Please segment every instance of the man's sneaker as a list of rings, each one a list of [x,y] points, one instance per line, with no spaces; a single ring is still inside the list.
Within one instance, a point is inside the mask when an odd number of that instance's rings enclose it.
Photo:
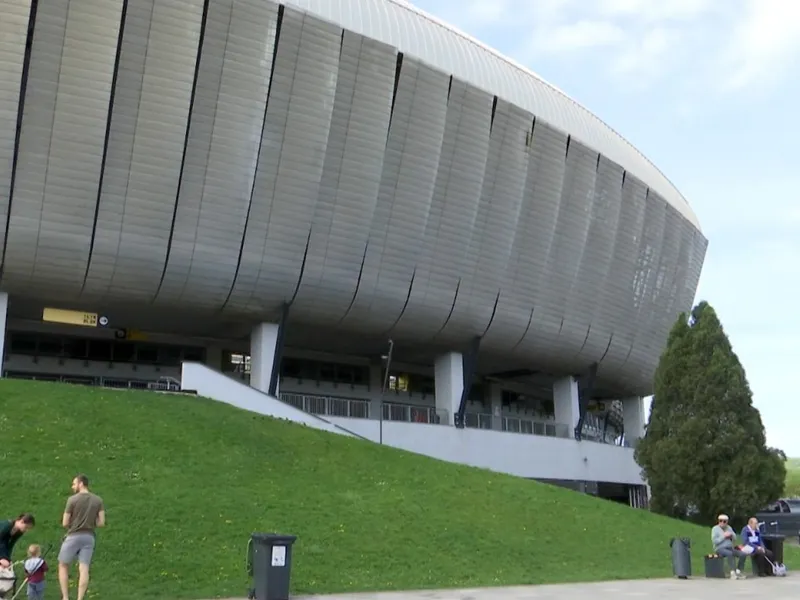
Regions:
[[[746,575],[742,573],[739,569],[736,569],[735,574],[736,579],[746,579]]]
[[[738,579],[736,572],[732,570],[730,573],[730,579],[734,580]]]

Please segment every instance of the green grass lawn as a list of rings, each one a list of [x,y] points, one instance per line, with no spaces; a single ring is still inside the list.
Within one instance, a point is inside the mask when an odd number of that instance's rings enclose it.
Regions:
[[[505,585],[671,576],[669,538],[690,535],[696,547],[693,554],[695,573],[702,573],[702,556],[709,544],[709,530],[548,485],[448,463],[247,413],[205,399],[0,379],[0,467],[2,471],[1,512],[10,517],[24,510],[34,511],[40,525],[22,542],[59,543],[59,521],[74,473],[85,472],[106,503],[108,526],[99,535],[90,594],[114,600],[200,598],[243,596],[249,583],[244,571],[245,546],[252,530],[297,534],[292,582],[294,593],[310,593]],[[47,598],[58,598],[55,572],[50,578]]]
[[[796,458],[789,458],[786,464],[787,474],[784,495],[790,497],[800,497],[800,459]]]

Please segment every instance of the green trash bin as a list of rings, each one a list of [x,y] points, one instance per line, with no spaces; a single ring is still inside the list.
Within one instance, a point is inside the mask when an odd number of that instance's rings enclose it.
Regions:
[[[253,577],[253,589],[250,596],[256,600],[289,600],[289,593],[291,577],[292,548],[297,536],[269,533],[252,533],[251,538],[251,560],[249,569]]]
[[[670,540],[673,574],[680,579],[687,579],[691,574],[691,555],[690,550],[692,541],[688,538],[673,538]]]

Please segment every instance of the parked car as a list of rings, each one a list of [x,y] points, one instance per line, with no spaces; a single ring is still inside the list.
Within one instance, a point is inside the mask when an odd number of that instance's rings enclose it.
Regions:
[[[782,498],[784,499],[779,499],[765,507],[761,512],[770,513],[800,513],[800,499],[794,498]]]

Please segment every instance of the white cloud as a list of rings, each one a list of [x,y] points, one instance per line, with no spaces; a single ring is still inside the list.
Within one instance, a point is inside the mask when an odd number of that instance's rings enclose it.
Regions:
[[[618,77],[627,79],[632,82],[641,85],[647,84],[655,77],[660,75],[668,69],[667,63],[678,53],[680,34],[674,30],[662,27],[657,27],[649,30],[641,36],[632,40],[625,50],[619,53],[615,59],[611,61],[611,72]]]
[[[692,20],[709,11],[713,6],[711,0],[598,0],[598,7],[601,13],[618,16],[631,17],[648,23],[675,20]]]
[[[785,75],[800,52],[800,3],[795,0],[747,0],[741,20],[734,29],[725,53],[730,70],[725,86],[727,90],[734,91],[757,85],[766,85]]]
[[[535,65],[542,60],[577,59],[606,66],[608,75],[624,88],[641,88],[663,83],[674,72],[680,71],[682,91],[674,90],[685,112],[690,112],[693,101],[711,94],[725,94],[758,91],[786,76],[800,54],[800,0],[414,0],[423,8],[462,28],[479,39],[502,34],[505,48],[516,46],[515,58],[524,64]]]
[[[466,20],[485,25],[500,22],[506,19],[512,8],[511,3],[507,0],[470,0],[464,5]]]
[[[607,46],[617,46],[625,41],[626,35],[622,28],[608,21],[581,20],[573,23],[554,27],[546,31],[541,31],[535,35],[533,43],[535,48],[543,54],[572,52]]]

